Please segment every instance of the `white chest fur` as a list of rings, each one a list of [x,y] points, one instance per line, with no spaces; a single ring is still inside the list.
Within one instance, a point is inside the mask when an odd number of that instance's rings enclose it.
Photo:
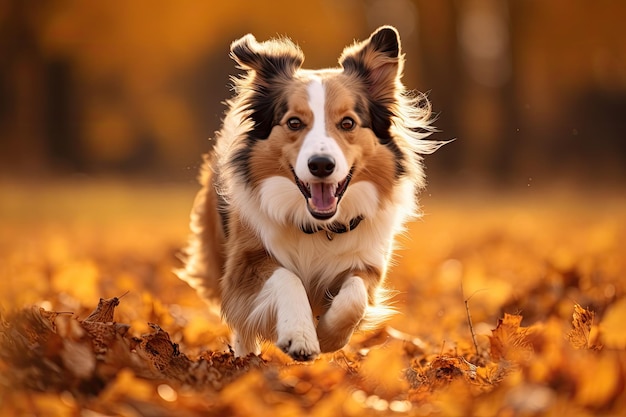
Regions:
[[[339,274],[345,271],[363,269],[369,266],[385,271],[391,253],[394,236],[400,231],[407,217],[413,213],[415,207],[413,186],[409,181],[400,182],[390,201],[380,202],[375,188],[370,182],[358,182],[349,187],[340,205],[335,220],[347,225],[351,218],[361,215],[364,219],[356,229],[346,233],[334,234],[330,241],[324,231],[312,234],[303,233],[297,225],[305,224],[311,219],[302,198],[294,183],[286,178],[277,176],[266,179],[259,188],[255,198],[248,193],[241,193],[242,198],[236,200],[244,220],[255,229],[268,251],[284,267],[300,277],[305,287],[309,288],[312,280],[316,280],[316,285],[321,285],[320,280],[330,282]]]

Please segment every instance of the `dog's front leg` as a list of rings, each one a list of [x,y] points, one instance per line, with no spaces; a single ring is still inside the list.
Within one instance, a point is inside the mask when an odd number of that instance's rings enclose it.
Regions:
[[[331,306],[321,317],[317,327],[317,332],[321,350],[323,352],[330,352],[338,350],[345,346],[348,342],[358,324],[364,317],[368,301],[368,291],[362,278],[358,276],[351,276],[346,279],[337,295],[333,297]]]
[[[264,284],[256,299],[256,305],[252,314],[253,318],[263,320],[262,317],[269,318],[275,320],[274,326],[275,332],[275,343],[282,350],[296,360],[305,361],[314,359],[320,352],[320,348],[313,320],[312,312],[305,289],[299,277],[282,267],[275,270]],[[271,335],[263,335],[268,339]]]

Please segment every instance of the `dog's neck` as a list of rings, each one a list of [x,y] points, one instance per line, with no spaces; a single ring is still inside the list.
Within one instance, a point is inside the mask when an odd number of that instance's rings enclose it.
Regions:
[[[307,234],[312,234],[316,233],[320,231],[325,231],[328,239],[331,240],[333,239],[333,234],[339,234],[348,232],[354,230],[360,223],[363,219],[363,216],[360,215],[350,220],[349,224],[345,224],[338,222],[334,222],[324,226],[319,226],[305,225],[300,227],[303,232]]]

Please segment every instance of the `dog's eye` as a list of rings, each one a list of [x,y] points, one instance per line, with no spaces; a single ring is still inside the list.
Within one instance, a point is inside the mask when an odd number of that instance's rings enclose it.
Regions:
[[[343,118],[339,125],[341,129],[345,131],[349,131],[353,130],[356,125],[356,123],[353,119],[349,117],[344,117],[346,118]]]
[[[301,129],[305,126],[304,125],[300,119],[296,117],[291,117],[293,118],[288,119],[286,123],[288,128],[293,131],[296,131]]]

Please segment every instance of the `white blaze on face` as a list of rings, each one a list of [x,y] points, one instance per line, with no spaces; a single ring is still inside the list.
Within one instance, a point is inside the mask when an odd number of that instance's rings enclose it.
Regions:
[[[326,116],[326,95],[325,86],[319,78],[313,78],[307,86],[308,102],[312,115],[312,121],[301,145],[294,169],[299,181],[299,186],[306,198],[309,213],[318,220],[326,220],[331,218],[336,214],[339,201],[346,189],[349,170],[348,164],[342,151],[336,140],[328,135]]]
[[[295,169],[296,175],[303,181],[310,183],[320,182],[337,184],[345,179],[350,171],[342,151],[335,139],[327,135],[325,112],[326,102],[326,94],[324,85],[319,78],[314,78],[308,85],[307,90],[309,101],[309,106],[313,114],[313,124],[305,137],[297,158]],[[335,162],[335,168],[332,174],[322,179],[315,176],[309,171],[308,162],[313,156],[327,156],[332,158]]]

